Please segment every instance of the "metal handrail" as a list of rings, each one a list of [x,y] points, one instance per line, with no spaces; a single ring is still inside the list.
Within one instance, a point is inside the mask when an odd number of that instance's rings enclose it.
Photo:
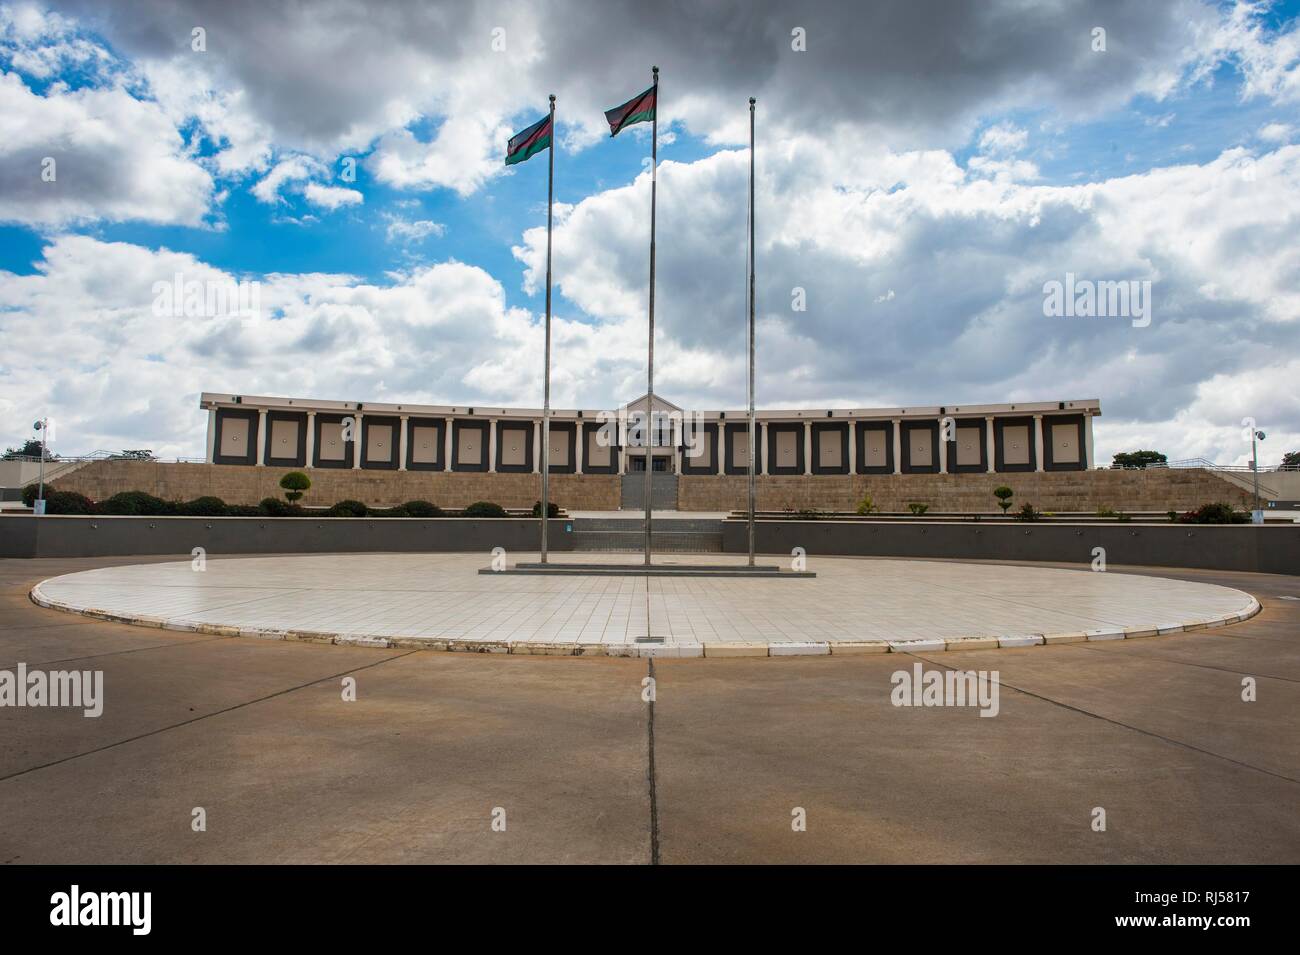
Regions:
[[[1112,465],[1107,469],[1126,470],[1169,469],[1187,469],[1196,468],[1237,472],[1253,473],[1254,469],[1249,465],[1230,465],[1218,464],[1202,457],[1168,462],[1156,462],[1142,466]],[[1261,464],[1258,469],[1259,473],[1274,472],[1291,472],[1300,471],[1300,465],[1281,464],[1269,466]]]

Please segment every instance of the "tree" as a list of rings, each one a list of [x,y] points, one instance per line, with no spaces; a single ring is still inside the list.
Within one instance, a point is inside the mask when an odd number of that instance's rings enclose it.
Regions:
[[[1282,462],[1283,467],[1300,467],[1300,451],[1292,451],[1284,454]]]
[[[304,472],[294,471],[285,474],[279,481],[279,486],[285,490],[285,497],[290,503],[294,503],[301,499],[304,492],[311,488],[311,480]]]
[[[1009,487],[1004,485],[997,488],[993,491],[993,495],[999,499],[998,504],[1005,515],[1011,504],[1010,498],[1013,496],[1013,490]]]
[[[3,456],[3,460],[14,460],[21,457],[34,458],[40,459],[41,455],[41,442],[37,439],[27,439],[21,448],[7,448]],[[53,460],[57,457],[46,449],[46,460]]]
[[[1150,450],[1138,450],[1129,452],[1121,452],[1114,455],[1112,468],[1133,468],[1144,469],[1155,464],[1167,464],[1167,458],[1165,454]]]

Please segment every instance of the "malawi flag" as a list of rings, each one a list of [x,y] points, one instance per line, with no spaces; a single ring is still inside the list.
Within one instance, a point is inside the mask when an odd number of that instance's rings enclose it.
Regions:
[[[623,129],[633,124],[655,120],[656,113],[656,96],[657,86],[653,86],[622,105],[606,111],[605,116],[611,128],[611,137],[616,135]]]
[[[522,162],[552,145],[552,127],[551,116],[549,115],[512,137],[508,143],[505,164],[509,165]]]

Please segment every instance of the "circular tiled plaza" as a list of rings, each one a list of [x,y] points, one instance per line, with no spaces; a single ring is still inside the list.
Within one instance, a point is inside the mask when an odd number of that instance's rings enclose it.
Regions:
[[[189,561],[104,568],[47,579],[32,589],[32,599],[43,606],[146,626],[229,635],[367,645],[537,654],[643,656],[766,656],[978,649],[1153,636],[1233,624],[1259,611],[1253,596],[1223,586],[1122,573],[974,563],[856,558],[821,558],[809,563],[815,579],[755,579],[579,575],[546,577],[481,574],[483,556],[459,554],[360,554],[210,559],[199,569]],[[743,562],[743,557],[664,555],[655,562],[680,565]],[[551,557],[554,562],[627,562],[627,555],[574,554]]]

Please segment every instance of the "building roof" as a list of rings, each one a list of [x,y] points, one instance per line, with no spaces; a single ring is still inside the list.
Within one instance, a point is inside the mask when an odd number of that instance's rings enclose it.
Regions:
[[[520,419],[541,419],[542,408],[507,407],[494,404],[458,405],[437,405],[327,400],[202,392],[199,405],[205,410],[218,407],[263,410],[317,412],[338,414],[359,411],[363,414]],[[1018,414],[1070,413],[1101,415],[1100,400],[1094,398],[989,404],[939,405],[876,408],[824,407],[773,409],[756,409],[756,417],[766,420],[937,418],[942,416],[971,417]],[[684,409],[655,394],[654,411],[698,414],[708,420],[745,419],[746,409]],[[597,419],[602,415],[618,414],[619,408],[552,408],[552,419]],[[621,408],[631,411],[641,410],[648,395],[643,394]]]

